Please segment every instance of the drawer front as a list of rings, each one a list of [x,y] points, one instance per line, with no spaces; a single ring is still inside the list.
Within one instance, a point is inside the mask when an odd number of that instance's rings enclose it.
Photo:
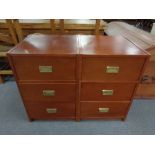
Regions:
[[[53,104],[47,103],[49,104],[44,105],[44,103],[40,105],[36,106],[37,105],[33,105],[30,103],[29,105],[28,103],[27,109],[28,113],[30,116],[30,118],[35,119],[44,119],[61,118],[69,118],[67,117],[75,118],[75,104],[73,103],[58,103],[60,104],[56,103],[51,103]]]
[[[34,81],[41,80],[45,81],[48,80],[75,80],[75,69],[76,59],[73,57],[67,58],[49,57],[37,56],[39,57],[25,56],[21,57],[13,57],[14,67],[15,65],[18,80],[30,80]]]
[[[83,58],[82,63],[82,69],[83,67],[82,74],[82,80],[89,81],[134,81],[138,80],[139,76],[140,73],[145,60],[144,58],[133,57],[133,58],[124,57],[120,58],[98,58],[86,57],[88,58]]]
[[[109,102],[81,102],[81,117],[84,118],[96,118],[113,117],[122,117],[126,114],[128,106],[130,102],[111,102],[107,101]]]
[[[81,86],[81,100],[84,101],[113,101],[118,100],[116,101],[123,100],[130,100],[132,96],[135,86],[135,84],[129,83],[82,83]]]
[[[53,101],[57,102],[57,101],[67,102],[71,102],[75,100],[76,88],[76,84],[19,84],[19,85],[21,92],[22,95],[25,101],[29,102],[33,101],[42,102],[49,102]]]

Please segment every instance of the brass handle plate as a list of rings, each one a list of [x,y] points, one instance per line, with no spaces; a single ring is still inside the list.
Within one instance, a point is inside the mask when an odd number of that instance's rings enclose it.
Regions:
[[[106,95],[104,96],[108,95],[106,96],[110,95],[113,95],[114,91],[115,90],[102,90],[102,95]]]
[[[106,73],[118,73],[119,71],[119,66],[107,66],[106,69]]]
[[[39,66],[39,72],[42,73],[51,73],[52,71],[52,66]]]
[[[99,108],[99,112],[101,113],[105,113],[109,112],[109,108]]]
[[[57,111],[57,109],[55,108],[47,108],[46,111],[48,113],[56,113]]]
[[[55,96],[55,90],[43,90],[43,96]]]

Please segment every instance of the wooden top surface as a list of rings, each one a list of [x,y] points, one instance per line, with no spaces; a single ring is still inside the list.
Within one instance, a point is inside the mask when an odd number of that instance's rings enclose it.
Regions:
[[[16,54],[77,54],[78,52],[78,36],[74,35],[50,35],[36,34],[32,34],[34,35],[30,35],[27,37],[18,45],[13,49],[9,52]]]
[[[146,52],[140,49],[126,39],[120,36],[116,37],[103,36],[99,35],[100,36],[90,35],[50,35],[36,34],[32,34],[34,35],[30,35],[26,38],[19,44],[11,50],[10,49],[9,54],[48,54],[65,55],[63,54],[72,55],[78,54],[89,55],[147,55]]]
[[[141,50],[136,46],[126,39],[120,36],[111,37],[107,36],[94,36],[88,35],[90,36],[82,35],[81,34],[79,41],[80,39],[80,53],[86,55],[146,55],[146,52],[142,50]]]

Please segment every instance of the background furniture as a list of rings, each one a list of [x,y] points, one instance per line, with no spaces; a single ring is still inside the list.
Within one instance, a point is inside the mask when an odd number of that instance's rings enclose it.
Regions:
[[[10,19],[6,19],[8,20],[1,20],[0,27],[0,83],[4,82],[3,81],[2,75],[3,76],[8,75],[12,75],[12,70],[11,72],[10,67],[8,63],[7,64],[6,52],[10,49],[15,45],[18,43],[15,31],[14,30],[12,22]]]
[[[104,34],[104,30],[106,26],[106,23],[102,20],[96,19],[98,20],[83,19],[79,19],[73,20],[75,19],[71,19],[49,20],[16,20],[18,19],[12,21],[14,21],[14,26],[16,30],[19,40],[20,41],[26,36],[29,34],[36,33],[43,33],[47,34],[51,33],[51,28],[52,30],[52,34],[96,34],[96,35],[100,34]]]
[[[123,36],[135,44],[142,49],[146,50],[147,52],[151,54],[150,60],[147,66],[143,75],[143,77],[139,86],[136,93],[136,98],[155,98],[155,36],[149,33],[139,29],[133,26],[123,22],[112,22],[107,25],[107,29],[105,31],[106,34],[110,36],[122,35]]]
[[[26,110],[30,120],[41,119],[74,119],[78,120],[83,119],[125,119],[133,99],[133,97],[147,61],[149,57],[147,53],[136,46],[133,43],[122,37],[115,37],[88,35],[53,35],[33,34],[35,35],[30,35],[26,38],[15,48],[9,51],[8,57],[15,75],[19,90],[23,99]]]

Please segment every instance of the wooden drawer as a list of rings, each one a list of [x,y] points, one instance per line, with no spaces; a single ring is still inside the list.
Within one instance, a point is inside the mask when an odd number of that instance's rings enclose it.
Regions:
[[[135,88],[135,84],[133,83],[82,83],[81,86],[81,100],[84,101],[114,101],[127,100],[131,100],[133,92]]]
[[[19,56],[14,56],[13,59],[14,67],[15,65],[18,80],[24,81],[25,80],[30,80],[34,81],[41,80],[45,81],[56,80],[54,81],[63,80],[75,80],[75,67],[76,61],[75,57],[66,57],[60,58],[62,57],[58,57],[34,56],[23,56],[17,57]]]
[[[60,102],[62,103],[49,103],[45,105],[44,104],[44,103],[40,105],[35,106],[37,105],[28,104],[27,109],[29,116],[32,119],[50,119],[59,118],[63,119],[68,118],[75,118],[75,104],[73,103],[64,103]]]
[[[46,84],[48,83],[36,84],[31,83],[27,84],[19,84],[20,89],[25,102],[37,101],[38,103],[41,102],[50,102],[54,101],[55,102],[59,101],[66,102],[73,102],[75,100],[76,90],[76,85],[74,84],[63,84],[65,83],[59,84],[54,83],[52,84]]]
[[[142,58],[138,57],[114,57],[108,58],[110,57],[104,58],[86,57],[84,57],[82,61],[82,80],[87,81],[135,81],[139,80],[139,76],[143,65],[145,61],[145,58],[141,57]],[[114,73],[109,73],[112,72]]]
[[[119,102],[121,101],[115,102],[111,102],[107,101],[109,102],[81,102],[81,117],[82,119],[89,118],[103,118],[110,117],[108,118],[112,117],[110,118],[114,117],[116,118],[118,117],[123,118],[123,115],[124,117],[127,111],[128,107],[128,106],[130,102]]]

